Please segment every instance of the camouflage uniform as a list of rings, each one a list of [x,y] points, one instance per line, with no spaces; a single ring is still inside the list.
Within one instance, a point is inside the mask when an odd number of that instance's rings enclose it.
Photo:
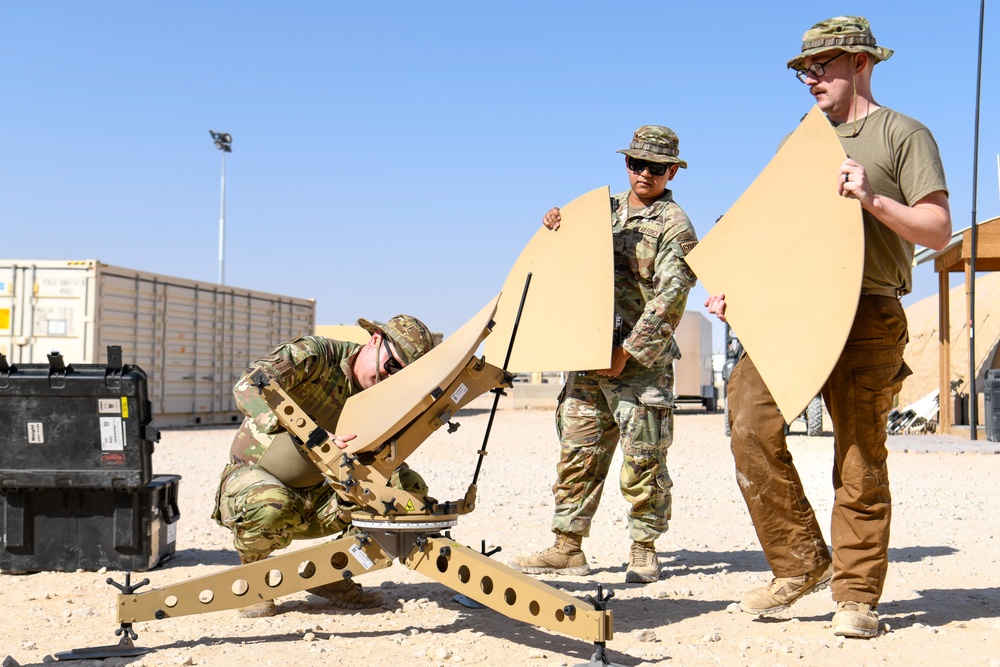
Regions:
[[[615,285],[615,313],[622,317],[623,347],[631,356],[618,378],[601,377],[596,371],[572,372],[558,402],[555,422],[562,446],[554,492],[556,508],[552,526],[554,532],[588,535],[617,443],[622,448],[624,460],[620,475],[620,490],[632,506],[628,517],[630,537],[634,542],[651,542],[666,530],[671,513],[671,482],[665,458],[673,436],[673,360],[681,356],[673,335],[683,313],[690,288],[697,280],[683,259],[697,242],[695,230],[684,211],[674,202],[671,191],[666,189],[659,199],[646,208],[629,210],[629,191],[614,195],[612,221]]]
[[[348,398],[364,389],[354,381],[351,367],[362,346],[317,336],[303,336],[279,346],[268,355],[252,363],[235,385],[234,392],[237,404],[246,416],[231,446],[229,463],[222,473],[213,519],[234,532],[234,545],[244,563],[266,558],[272,551],[286,547],[294,539],[309,539],[332,535],[344,530],[348,525],[341,515],[342,505],[333,489],[326,484],[317,469],[304,486],[291,486],[280,480],[258,463],[276,439],[286,433],[249,378],[258,369],[282,387],[298,405],[328,432],[335,433],[339,417]],[[385,331],[404,363],[408,364],[432,347],[433,337],[422,323],[407,316],[397,316],[387,325],[358,320],[368,331]],[[426,489],[418,475],[404,467],[393,476],[392,483],[403,488]],[[393,327],[400,321],[408,326]]]

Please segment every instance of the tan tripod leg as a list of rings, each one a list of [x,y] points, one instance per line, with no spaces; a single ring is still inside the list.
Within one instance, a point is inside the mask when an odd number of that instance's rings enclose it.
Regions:
[[[393,559],[373,540],[360,546],[356,537],[345,537],[297,551],[270,557],[263,560],[148,591],[118,596],[118,621],[128,623],[240,608],[257,602],[291,594],[391,566]]]
[[[429,538],[405,560],[405,564],[410,568],[513,619],[593,642],[604,642],[613,638],[613,615],[610,610],[596,611],[582,601],[504,565],[450,539],[434,537]]]

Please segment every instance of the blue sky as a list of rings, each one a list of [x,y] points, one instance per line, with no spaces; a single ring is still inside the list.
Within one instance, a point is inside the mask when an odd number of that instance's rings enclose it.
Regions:
[[[405,312],[420,315],[435,331],[453,332],[499,290],[512,263],[538,227],[542,212],[603,184],[618,192],[628,187],[622,157],[616,154],[640,124],[666,124],[680,134],[682,155],[691,165],[672,182],[675,195],[703,236],[752,181],[813,101],[784,63],[799,50],[802,33],[818,20],[840,14],[864,14],[880,43],[897,54],[876,68],[873,84],[877,101],[923,121],[936,135],[946,167],[955,230],[970,225],[979,2],[932,3],[920,1],[651,3],[645,6],[587,2],[424,3],[268,2],[2,2],[0,16],[3,102],[0,106],[0,256],[11,259],[84,259],[207,281],[217,278],[220,159],[207,130],[231,132],[234,152],[226,158],[226,283],[317,300],[317,323],[332,324]],[[978,220],[1000,215],[996,154],[1000,151],[997,31],[987,6],[980,153]],[[937,283],[931,267],[915,269],[915,291],[905,304],[935,292]],[[706,294],[699,285],[689,301],[699,308]]]

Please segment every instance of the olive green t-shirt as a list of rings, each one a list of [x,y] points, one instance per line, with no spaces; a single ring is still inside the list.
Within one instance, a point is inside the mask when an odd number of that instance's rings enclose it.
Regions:
[[[864,167],[874,192],[910,207],[934,191],[947,191],[943,167],[937,145],[929,130],[920,122],[882,106],[860,121],[834,125],[846,154]],[[861,288],[901,288],[904,294],[911,292],[914,245],[881,223],[869,211],[863,211],[865,246],[864,274]]]

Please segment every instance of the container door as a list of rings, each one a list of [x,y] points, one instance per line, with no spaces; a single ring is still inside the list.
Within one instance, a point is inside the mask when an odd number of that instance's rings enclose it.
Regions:
[[[9,264],[0,268],[0,349],[12,363],[45,363],[50,352],[59,351],[68,363],[93,363],[93,321],[88,316],[88,309],[93,296],[92,274],[87,266],[55,265],[44,263],[40,265],[25,265]]]

